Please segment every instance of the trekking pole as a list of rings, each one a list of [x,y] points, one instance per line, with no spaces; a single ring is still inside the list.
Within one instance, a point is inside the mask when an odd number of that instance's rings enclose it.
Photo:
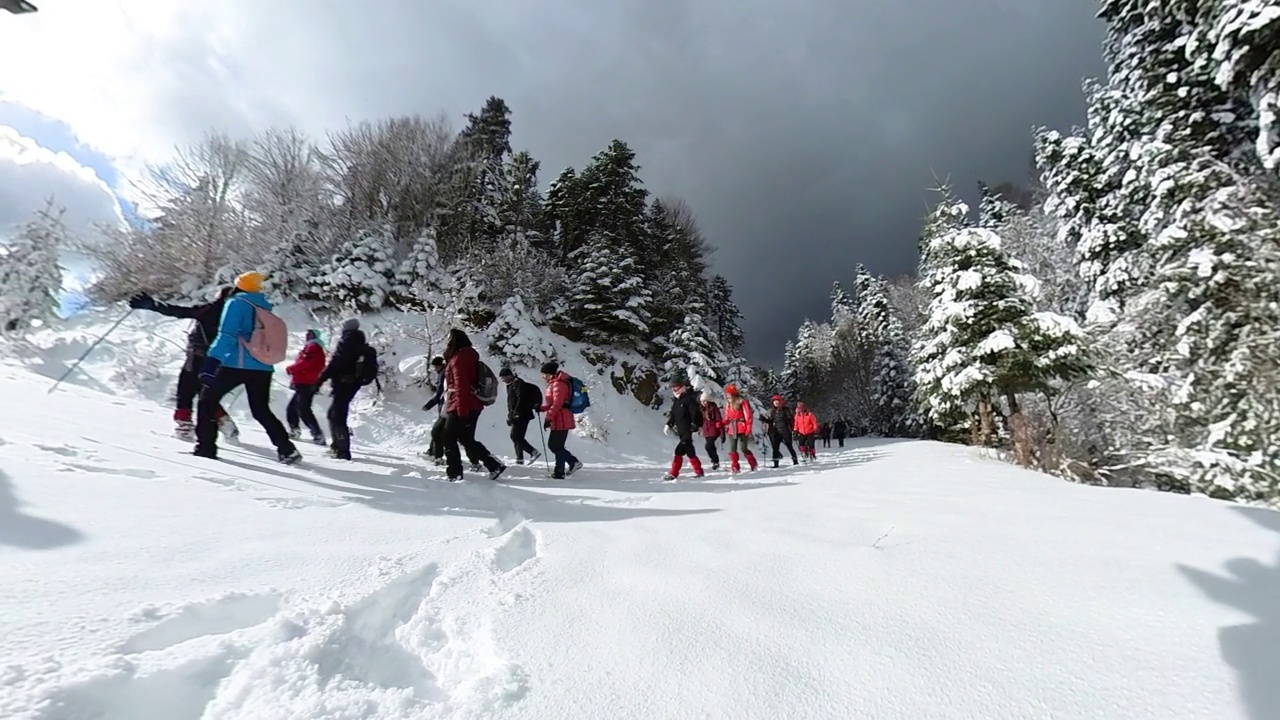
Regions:
[[[89,347],[55,382],[48,390],[47,394],[54,392],[65,379],[80,366],[83,361],[114,331],[133,313],[134,309],[131,308],[114,323],[111,327],[92,343]]]
[[[538,425],[542,442],[544,465],[549,473],[550,467],[549,459],[547,455],[547,448],[545,434],[545,429],[543,424],[540,420]]]

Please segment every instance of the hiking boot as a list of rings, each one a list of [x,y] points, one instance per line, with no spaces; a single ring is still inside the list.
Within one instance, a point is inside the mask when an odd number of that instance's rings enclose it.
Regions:
[[[663,481],[673,481],[677,479],[677,476],[670,473],[668,473],[663,476]]]
[[[197,457],[209,459],[217,459],[216,449],[208,448],[203,448],[197,445],[192,451],[191,454]]]
[[[496,481],[504,473],[507,468],[507,465],[500,465],[499,467],[489,472],[489,477],[491,481]]]
[[[277,457],[279,462],[286,465],[294,465],[300,462],[303,458],[300,452],[296,448],[289,452],[278,451],[278,455]]]
[[[195,427],[193,422],[189,421],[177,421],[174,430],[174,435],[179,439],[185,441],[195,441]]]
[[[574,473],[582,467],[582,462],[576,459],[574,459],[570,464],[566,472],[566,476],[572,475]]]
[[[323,446],[327,445],[327,441],[325,437],[322,433],[314,433],[311,438],[311,442],[317,445]]]
[[[541,457],[541,453],[535,450],[531,452],[528,460],[529,464],[533,464],[535,461]]]
[[[470,468],[471,472],[475,472],[477,473],[482,471],[482,465],[479,463],[471,463]]]
[[[233,444],[239,444],[240,432],[235,422],[228,416],[224,416],[218,420],[218,429],[227,441]]]
[[[289,430],[288,437],[292,440],[297,440],[301,439],[302,435],[300,428],[296,427],[291,427]]]

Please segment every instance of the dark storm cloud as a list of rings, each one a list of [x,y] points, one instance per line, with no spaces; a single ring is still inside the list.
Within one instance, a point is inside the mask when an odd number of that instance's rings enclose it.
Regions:
[[[679,194],[692,204],[708,237],[719,247],[714,266],[735,285],[754,360],[774,360],[803,317],[824,318],[831,281],[848,279],[859,261],[876,273],[899,274],[914,269],[916,239],[934,171],[972,198],[976,181],[1023,180],[1028,170],[1033,125],[1068,127],[1082,121],[1081,79],[1102,73],[1095,0],[818,0],[790,3],[760,0],[548,0],[536,3],[392,0],[364,5],[321,0],[305,4],[258,5],[238,40],[260,81],[254,97],[238,101],[256,108],[254,122],[286,114],[312,129],[380,115],[444,110],[454,118],[478,108],[490,93],[504,97],[515,112],[515,144],[543,161],[544,183],[567,165],[581,166],[616,136],[637,150],[645,182],[656,195]]]

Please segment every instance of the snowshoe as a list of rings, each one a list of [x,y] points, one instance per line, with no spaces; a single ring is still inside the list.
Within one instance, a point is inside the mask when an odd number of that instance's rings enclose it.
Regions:
[[[193,422],[189,421],[177,421],[174,431],[174,436],[182,441],[195,442],[195,427]]]
[[[489,477],[491,481],[497,481],[507,468],[507,465],[501,465],[494,470],[489,472]]]
[[[318,434],[312,434],[311,442],[317,445],[323,446],[327,445],[327,441],[323,434]]]
[[[532,464],[541,457],[541,452],[534,450],[536,451],[532,451],[529,457],[528,463]]]
[[[216,451],[212,449],[207,449],[197,446],[189,452],[190,454],[196,457],[215,460],[217,459]]]
[[[574,460],[569,466],[566,471],[566,477],[573,474],[582,467],[582,462],[578,460]]]
[[[290,453],[278,452],[277,460],[281,463],[287,465],[294,465],[302,461],[303,458],[300,452],[296,448]]]
[[[482,471],[482,465],[479,463],[471,463],[470,468],[471,472],[477,473]]]
[[[677,478],[677,476],[670,473],[666,473],[663,477],[663,481],[675,481]]]
[[[294,427],[289,429],[288,437],[292,440],[297,440],[301,439],[302,435],[300,428]]]

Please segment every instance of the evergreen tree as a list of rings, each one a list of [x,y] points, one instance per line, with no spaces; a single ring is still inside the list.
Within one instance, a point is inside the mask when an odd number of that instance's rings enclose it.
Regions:
[[[714,393],[720,392],[723,378],[719,370],[727,362],[717,351],[710,336],[710,332],[700,315],[689,313],[680,327],[671,332],[664,362],[664,380],[668,380],[676,373],[681,371],[687,374],[695,390],[708,390]]]
[[[520,297],[514,295],[504,303],[489,331],[489,349],[495,355],[501,358],[509,365],[518,363],[530,367],[536,367],[545,362],[556,358],[555,348],[545,340],[543,333],[538,329]]]
[[[982,426],[979,439],[990,443],[994,429],[982,406],[999,398],[1007,402],[1011,423],[1016,426],[1021,416],[1018,395],[1029,391],[1052,392],[1055,382],[1079,377],[1090,371],[1084,355],[1085,335],[1071,319],[1049,313],[1035,313],[1031,293],[1036,283],[1004,254],[999,237],[986,229],[968,228],[949,232],[929,243],[930,273],[921,280],[932,294],[930,317],[915,348],[915,378],[923,407],[933,421],[946,426],[956,425],[968,411],[978,410]],[[1015,426],[1015,442],[1021,457],[1027,457],[1030,438],[1020,436]]]
[[[638,264],[625,249],[609,243],[602,242],[579,248],[570,255],[569,262],[573,270],[568,291],[569,299],[563,310],[564,318],[580,330],[588,342],[604,346],[615,345],[639,349],[647,348],[650,330],[652,298],[638,272]]]
[[[62,271],[58,261],[60,248],[67,242],[68,232],[61,219],[65,209],[54,212],[51,200],[35,217],[20,227],[4,246],[0,246],[0,287],[5,288],[0,298],[0,329],[7,333],[17,332],[33,326],[33,321],[45,321],[54,317],[59,304],[58,295],[62,287]]]
[[[393,242],[389,227],[364,230],[351,242],[342,247],[334,256],[314,283],[313,291],[333,308],[347,308],[365,312],[374,312],[385,306],[392,291],[396,268],[393,258]]]
[[[708,309],[711,327],[723,348],[728,354],[736,356],[741,354],[745,341],[745,337],[740,325],[742,318],[740,310],[733,299],[732,287],[722,275],[715,275],[708,285]]]
[[[392,285],[391,297],[394,303],[402,308],[420,310],[443,305],[447,294],[453,285],[439,258],[435,228],[427,227],[411,244],[408,254],[398,265]]]

